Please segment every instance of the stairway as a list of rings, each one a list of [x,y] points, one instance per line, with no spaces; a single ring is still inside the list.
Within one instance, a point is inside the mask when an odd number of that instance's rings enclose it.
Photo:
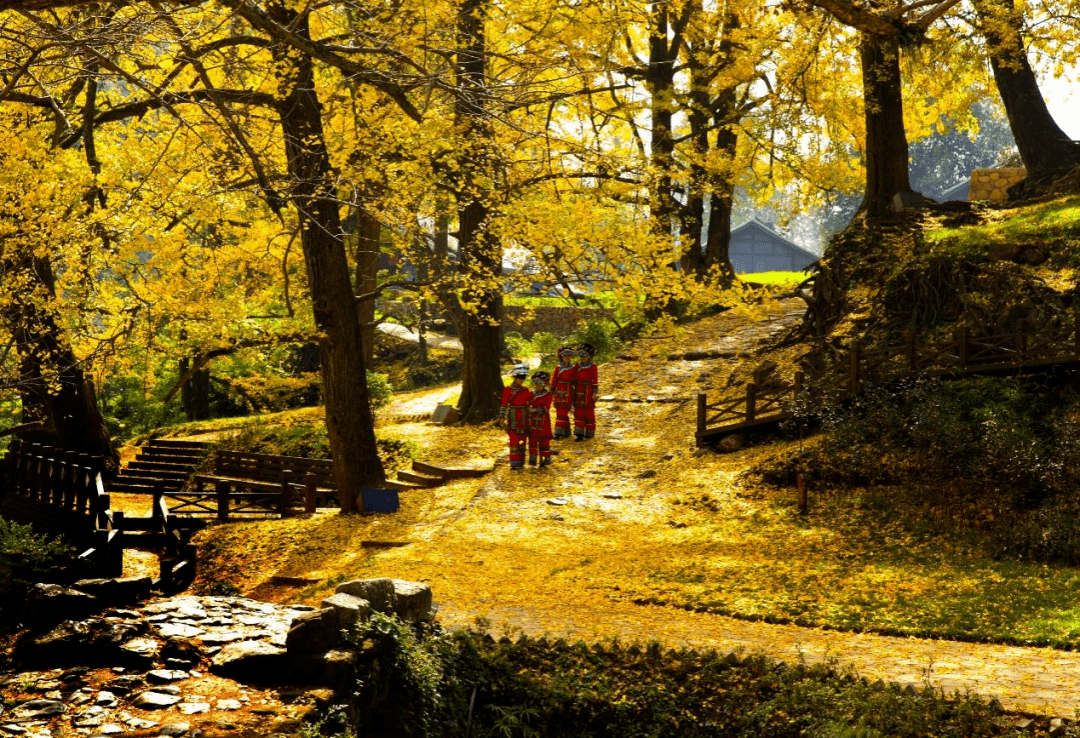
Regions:
[[[478,478],[490,473],[494,469],[472,469],[446,468],[414,460],[411,471],[403,470],[398,471],[396,480],[387,480],[385,484],[387,488],[405,491],[428,489],[440,486],[452,479],[465,478]]]
[[[109,492],[136,494],[153,494],[156,485],[160,484],[163,491],[179,491],[202,462],[211,448],[210,444],[201,442],[155,439],[140,449],[135,459],[122,468],[114,479],[106,485]]]

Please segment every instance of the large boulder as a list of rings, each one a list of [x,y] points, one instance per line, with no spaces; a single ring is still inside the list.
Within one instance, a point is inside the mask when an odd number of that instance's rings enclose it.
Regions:
[[[291,657],[288,678],[291,683],[310,686],[328,686],[341,693],[355,686],[356,668],[356,655],[353,651],[339,650],[331,650],[326,652],[316,653],[299,653]]]
[[[51,631],[21,645],[18,654],[19,659],[28,665],[39,667],[64,666],[72,663],[93,666],[118,666],[128,668],[149,668],[155,655],[154,650],[125,648],[128,643],[146,639],[138,638],[146,632],[146,623],[141,621],[124,621],[99,618],[91,618],[83,621],[63,623]]]
[[[97,598],[85,592],[55,584],[37,583],[30,590],[26,598],[21,618],[24,624],[33,631],[46,631],[64,620],[80,620],[100,611],[103,605]]]
[[[241,681],[262,682],[272,682],[288,666],[286,650],[262,641],[241,641],[227,644],[212,658],[210,671],[216,675]]]
[[[368,600],[343,592],[339,592],[321,601],[322,608],[332,609],[340,627],[344,628],[366,621],[369,617],[372,610],[371,604]]]
[[[341,627],[338,612],[330,607],[299,615],[294,618],[286,638],[286,648],[290,654],[328,651],[335,647],[341,639]]]
[[[393,579],[394,593],[394,612],[398,617],[407,622],[420,622],[429,618],[432,607],[432,592],[429,585],[405,580]]]
[[[103,605],[110,606],[130,604],[148,598],[152,585],[151,577],[126,577],[124,578],[111,578],[85,579],[77,581],[73,586],[76,590],[95,596]]]
[[[373,610],[387,614],[392,614],[394,607],[394,599],[395,593],[394,580],[387,578],[374,578],[376,579],[356,580],[337,585],[336,592],[348,594],[368,601]]]

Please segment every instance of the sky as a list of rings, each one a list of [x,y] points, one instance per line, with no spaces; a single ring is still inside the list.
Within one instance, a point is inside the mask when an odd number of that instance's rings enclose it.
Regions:
[[[1039,80],[1051,114],[1060,127],[1074,140],[1080,140],[1080,82],[1075,81],[1080,75],[1080,70],[1073,70],[1073,78],[1056,79],[1045,77]]]

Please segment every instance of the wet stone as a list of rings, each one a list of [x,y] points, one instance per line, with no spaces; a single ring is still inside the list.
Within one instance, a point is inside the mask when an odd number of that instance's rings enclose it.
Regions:
[[[223,711],[233,711],[241,709],[242,704],[239,700],[233,699],[218,699],[216,705],[216,709]]]
[[[174,738],[178,736],[182,736],[189,732],[191,728],[190,723],[184,722],[178,722],[162,726],[159,730],[160,735]]]
[[[97,731],[99,735],[115,735],[124,732],[124,728],[116,723],[107,723],[100,726]]]
[[[179,637],[186,638],[190,638],[203,634],[204,630],[195,626],[172,622],[166,622],[157,626],[161,636],[167,638]]]

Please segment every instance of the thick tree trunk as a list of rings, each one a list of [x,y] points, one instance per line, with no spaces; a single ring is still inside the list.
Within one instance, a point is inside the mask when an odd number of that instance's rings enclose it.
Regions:
[[[13,337],[20,362],[20,393],[23,411],[23,422],[41,422],[44,429],[18,434],[21,439],[80,452],[103,458],[106,468],[117,469],[119,458],[103,420],[91,381],[85,374],[55,316],[35,300],[45,301],[56,292],[50,261],[43,256],[0,262],[0,274],[9,285],[25,285],[12,292],[13,300],[3,309],[2,318]]]
[[[378,258],[380,253],[381,223],[364,209],[359,209],[357,213],[356,280],[356,290],[358,294],[371,294],[377,289]],[[359,319],[362,327],[363,351],[363,359],[366,365],[370,365],[374,358],[374,343],[376,302],[375,296],[358,302]]]
[[[1080,146],[1072,141],[1058,126],[1049,112],[1039,88],[1037,79],[1030,65],[1022,36],[1022,19],[1012,0],[995,0],[993,6],[986,0],[980,0],[975,3],[987,44],[994,76],[1020,156],[1031,178],[1040,178],[1080,166]]]
[[[322,126],[322,107],[314,86],[314,76],[311,58],[277,46],[274,52],[279,68],[287,70],[286,97],[279,108],[291,185],[291,199],[300,217],[301,238],[312,299],[315,325],[321,333],[320,352],[326,419],[336,480],[342,493],[342,512],[355,512],[361,489],[381,483],[386,478],[378,453],[366,378],[362,334],[345,248],[337,198]],[[308,18],[276,4],[271,11],[276,21],[309,38]]]
[[[208,367],[203,367],[192,374],[189,380],[181,386],[181,404],[188,421],[205,420],[210,418],[209,390],[211,375]],[[186,375],[191,365],[190,359],[180,359],[179,368],[181,376]]]
[[[458,96],[455,101],[455,119],[462,133],[461,172],[455,183],[458,200],[458,233],[460,266],[467,286],[462,290],[462,310],[458,313],[463,355],[462,392],[457,406],[462,422],[477,423],[491,420],[498,416],[502,383],[499,370],[502,306],[501,244],[489,230],[492,173],[495,154],[491,120],[485,107],[487,94],[485,77],[487,56],[484,26],[487,0],[463,0],[458,11],[458,55],[456,69]]]
[[[672,132],[674,105],[675,60],[678,50],[670,48],[669,31],[669,0],[653,3],[649,42],[649,57],[645,80],[650,97],[651,132],[650,147],[650,163],[652,170],[650,179],[649,204],[652,229],[659,237],[669,239],[672,234],[673,219],[677,211],[673,190],[673,174],[675,144]]]
[[[887,213],[895,194],[906,195],[912,193],[909,177],[908,149],[903,117],[903,107],[898,43],[893,39],[886,39],[860,32],[860,45],[866,129],[865,157],[866,177],[866,190],[861,208],[868,216],[879,217]]]

